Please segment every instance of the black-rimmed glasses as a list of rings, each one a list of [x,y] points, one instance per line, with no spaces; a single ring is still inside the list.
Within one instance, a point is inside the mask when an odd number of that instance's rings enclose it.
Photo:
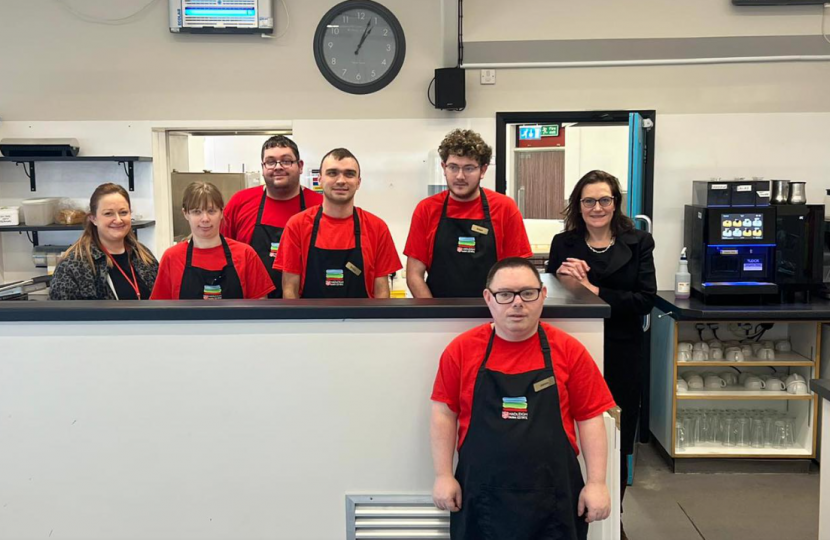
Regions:
[[[481,168],[478,166],[468,165],[460,168],[457,164],[449,164],[445,165],[445,169],[452,175],[457,175],[462,170],[465,176],[470,175],[474,173]]]
[[[581,199],[581,203],[584,208],[588,209],[593,208],[599,201],[600,207],[606,208],[610,206],[614,201],[614,197],[603,197],[598,199],[594,198],[587,198]]]
[[[495,291],[488,289],[495,299],[498,304],[508,304],[512,303],[517,295],[525,302],[531,302],[537,300],[540,296],[542,288],[534,288],[524,289],[520,291]]]
[[[283,167],[283,168],[287,168],[293,166],[298,161],[294,160],[278,160],[274,161],[268,161],[261,163],[265,169],[273,170],[279,165]]]

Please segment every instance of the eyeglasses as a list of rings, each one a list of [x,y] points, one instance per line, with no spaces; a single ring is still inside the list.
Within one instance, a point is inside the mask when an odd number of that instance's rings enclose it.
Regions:
[[[587,198],[581,199],[581,203],[584,208],[589,209],[594,208],[598,201],[601,207],[606,208],[610,206],[614,201],[614,197],[603,197],[599,199],[593,198]]]
[[[508,304],[512,303],[517,295],[525,302],[531,302],[536,300],[540,297],[541,291],[541,287],[539,288],[534,288],[524,289],[520,291],[493,291],[488,289],[494,297],[498,304]]]
[[[265,169],[271,170],[275,169],[279,165],[283,167],[283,168],[287,168],[293,166],[298,161],[294,160],[279,160],[275,161],[268,161],[261,163]]]
[[[455,164],[454,164],[445,165],[445,170],[454,175],[457,175],[462,170],[465,176],[470,175],[474,173],[481,168],[478,166],[469,165],[461,167]]]
[[[194,209],[187,211],[188,215],[196,218],[200,218],[203,214],[207,214],[208,216],[213,217],[222,212],[222,210],[214,207],[206,210],[198,209]]]

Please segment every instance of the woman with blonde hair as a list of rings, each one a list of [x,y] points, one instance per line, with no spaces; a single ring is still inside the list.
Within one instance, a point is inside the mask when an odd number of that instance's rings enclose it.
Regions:
[[[275,288],[268,272],[258,255],[249,245],[226,238],[219,233],[223,217],[224,202],[221,192],[213,184],[205,182],[193,182],[186,187],[183,197],[182,211],[190,226],[191,236],[186,240],[168,249],[162,257],[158,277],[150,299],[157,300],[192,299],[216,300],[221,299],[257,299],[266,297]]]
[[[97,187],[90,198],[90,211],[80,238],[67,251],[55,270],[51,284],[49,298],[55,300],[134,300],[149,299],[158,271],[158,263],[152,253],[138,241],[132,230],[131,205],[128,192],[121,185],[106,183]]]

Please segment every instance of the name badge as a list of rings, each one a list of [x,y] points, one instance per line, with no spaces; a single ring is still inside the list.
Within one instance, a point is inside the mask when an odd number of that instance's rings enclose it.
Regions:
[[[485,235],[489,234],[489,229],[476,225],[472,225],[471,229],[474,233],[475,232]]]
[[[355,265],[350,262],[347,262],[346,267],[350,271],[357,276],[361,276],[362,270]]]
[[[539,381],[534,384],[534,389],[537,393],[547,388],[554,386],[556,383],[555,378],[552,376],[540,381]]]

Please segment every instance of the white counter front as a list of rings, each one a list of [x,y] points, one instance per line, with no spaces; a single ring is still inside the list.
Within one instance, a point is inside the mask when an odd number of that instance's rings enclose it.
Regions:
[[[430,394],[441,351],[454,336],[480,323],[482,319],[402,319],[388,320],[281,320],[62,322],[3,323],[0,327],[0,539],[71,538],[88,540],[167,539],[263,539],[322,540],[346,538],[346,494],[430,494],[433,478],[429,441]],[[559,319],[552,322],[581,340],[601,366],[603,319]],[[608,481],[618,495],[618,439],[611,420]],[[615,506],[612,518],[591,528],[592,539],[617,538],[619,508]]]

